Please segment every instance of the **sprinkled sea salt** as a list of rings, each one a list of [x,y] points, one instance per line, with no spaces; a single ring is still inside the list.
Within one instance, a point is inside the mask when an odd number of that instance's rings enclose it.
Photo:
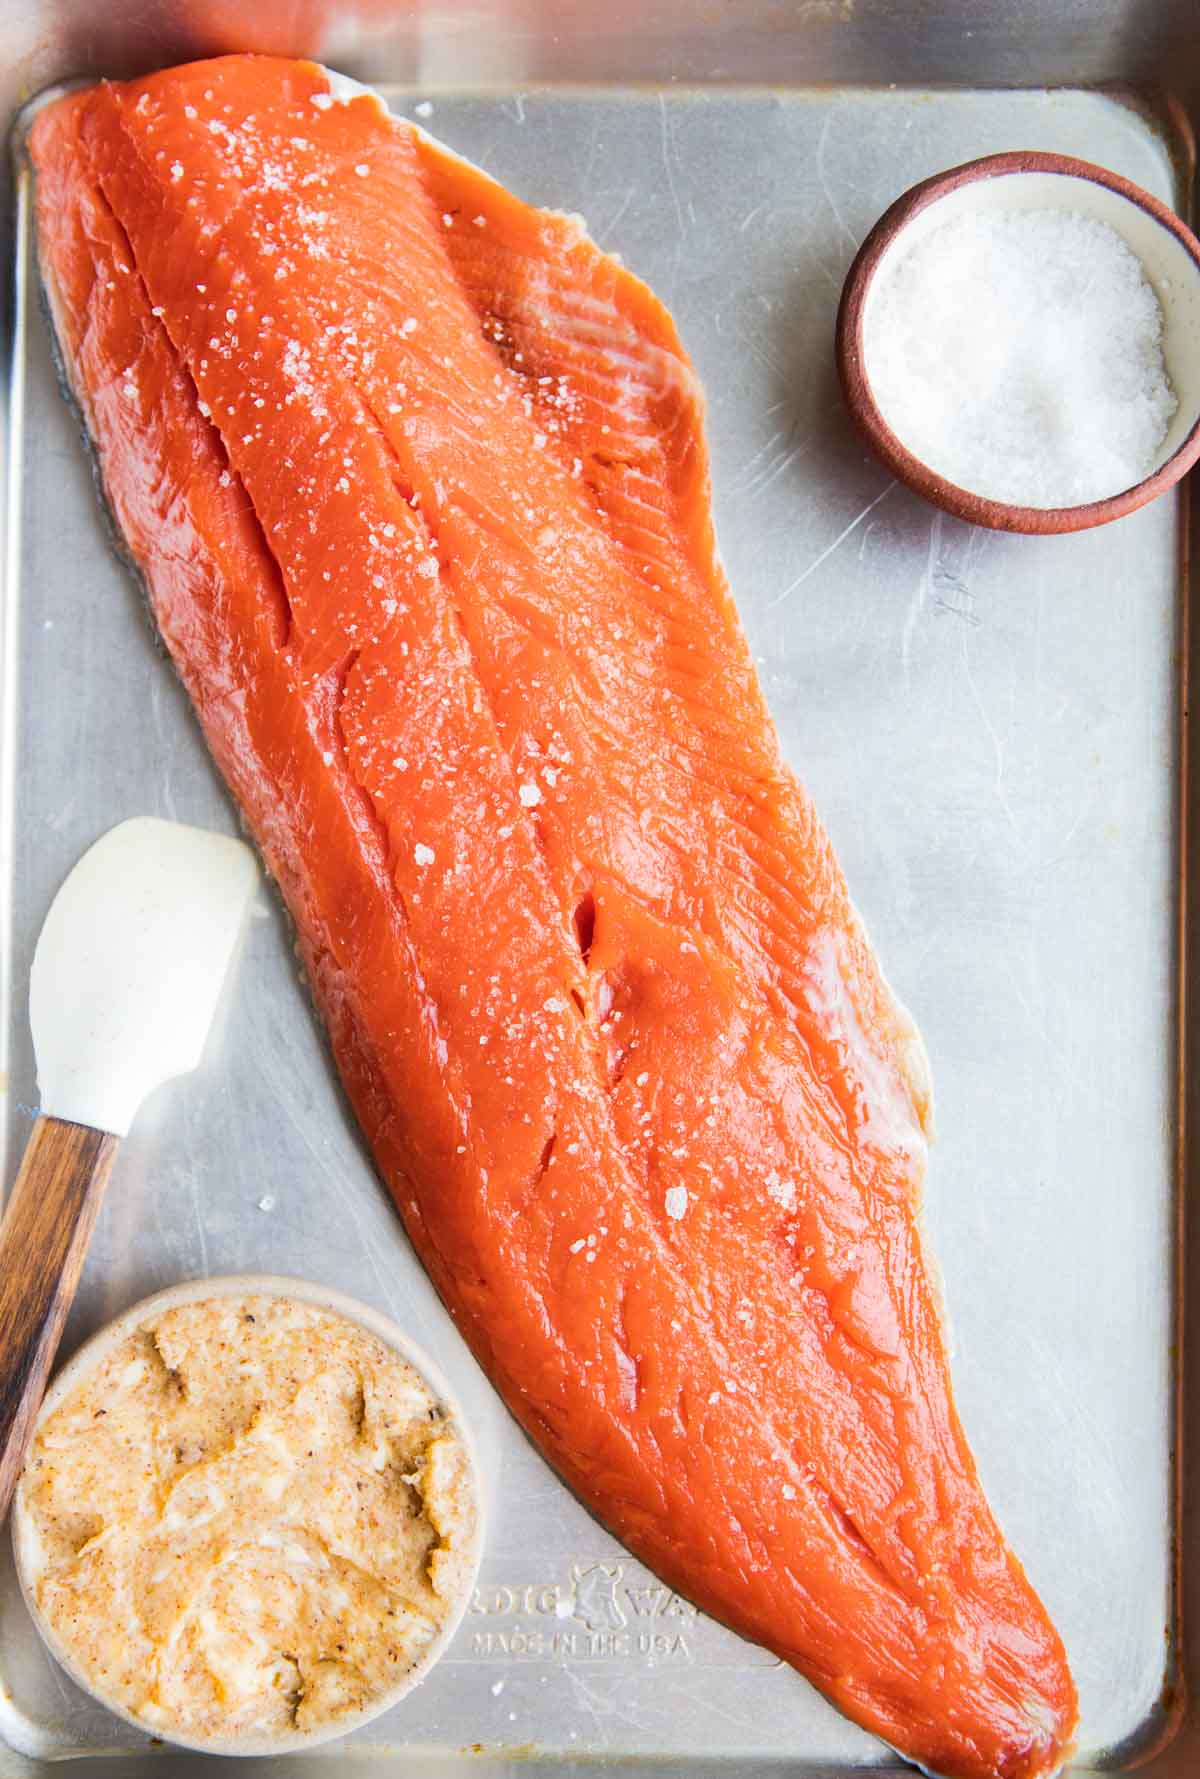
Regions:
[[[542,794],[540,788],[535,784],[526,782],[520,785],[518,794],[520,801],[524,807],[534,807],[542,801]]]
[[[947,479],[985,497],[1035,507],[1067,506],[1106,497],[1133,485],[1151,471],[1177,405],[1162,359],[1162,311],[1138,259],[1113,228],[1074,211],[1041,209],[961,214],[935,228],[877,273],[864,322],[865,370],[884,418],[909,449]]]
[[[415,105],[414,110],[416,115],[423,118],[427,118],[433,114],[433,106],[431,102],[427,100],[423,100]]]
[[[315,108],[322,111],[330,109],[336,104],[349,104],[364,97],[369,100],[381,111],[385,110],[379,95],[371,88],[336,70],[326,67],[322,69],[328,83],[328,91],[311,95],[311,102]]]
[[[686,1212],[688,1201],[688,1193],[686,1187],[676,1186],[668,1189],[665,1195],[664,1204],[667,1215],[674,1220],[681,1220]]]
[[[275,1197],[270,1194],[266,1194],[258,1200],[258,1207],[263,1213],[268,1213],[275,1207],[276,1201]]]
[[[414,850],[414,859],[417,865],[424,866],[432,864],[435,858],[434,850],[425,843],[416,843]]]

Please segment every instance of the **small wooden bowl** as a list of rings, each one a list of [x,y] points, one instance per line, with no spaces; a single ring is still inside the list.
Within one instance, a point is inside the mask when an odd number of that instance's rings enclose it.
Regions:
[[[1131,182],[1099,166],[1066,156],[1035,152],[1012,152],[980,158],[935,176],[909,189],[877,222],[854,259],[843,289],[836,327],[836,358],[843,391],[851,414],[877,455],[900,481],[952,515],[978,525],[1008,532],[1054,534],[1086,529],[1121,517],[1146,504],[1178,482],[1200,457],[1200,241],[1164,204]],[[1113,227],[1139,259],[1163,310],[1163,358],[1178,404],[1154,467],[1142,481],[1102,499],[1069,507],[1047,508],[1006,504],[964,489],[940,475],[912,452],[882,416],[867,375],[865,342],[873,281],[890,256],[907,251],[921,235],[969,208],[1058,209],[1078,212]]]

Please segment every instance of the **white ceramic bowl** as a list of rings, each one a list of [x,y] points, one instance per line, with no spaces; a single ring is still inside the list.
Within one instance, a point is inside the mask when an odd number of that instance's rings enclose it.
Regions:
[[[79,1687],[142,1734],[188,1749],[227,1756],[265,1756],[297,1751],[343,1736],[391,1708],[424,1679],[451,1639],[462,1618],[474,1586],[482,1540],[482,1502],[476,1451],[455,1397],[436,1364],[393,1321],[366,1305],[317,1283],[276,1275],[244,1274],[197,1280],[174,1286],[139,1302],[100,1330],[77,1351],[52,1381],[38,1416],[38,1428],[66,1396],[110,1352],[151,1317],[178,1306],[216,1298],[263,1296],[292,1299],[335,1314],[371,1333],[409,1363],[449,1411],[449,1418],[467,1450],[475,1504],[475,1534],[461,1594],[437,1639],[412,1669],[362,1710],[310,1732],[295,1731],[282,1736],[193,1739],[139,1719],[90,1682],[43,1615],[34,1598],[31,1573],[34,1536],[20,1481],[12,1502],[12,1534],[19,1584],[31,1617],[48,1650]]]
[[[838,314],[836,347],[839,375],[850,412],[876,453],[900,481],[955,516],[994,529],[1032,533],[1060,533],[1090,528],[1130,513],[1174,485],[1200,457],[1200,242],[1177,216],[1149,193],[1105,168],[1069,157],[1029,151],[992,155],[949,170],[910,189],[880,218],[858,252],[847,277]],[[915,455],[884,418],[871,387],[869,375],[873,295],[879,275],[933,230],[956,216],[986,210],[1059,209],[1073,211],[1112,227],[1138,258],[1163,310],[1163,360],[1179,403],[1153,465],[1139,482],[1106,498],[1074,506],[1047,509],[994,501],[950,482]]]

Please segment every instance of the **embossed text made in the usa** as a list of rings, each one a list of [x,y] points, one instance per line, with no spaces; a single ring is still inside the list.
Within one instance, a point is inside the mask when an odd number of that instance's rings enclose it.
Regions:
[[[572,1565],[568,1581],[521,1584],[490,1584],[477,1589],[468,1610],[474,1616],[527,1621],[473,1631],[470,1650],[474,1656],[573,1661],[637,1658],[690,1660],[692,1654],[688,1636],[698,1616],[696,1608],[660,1583],[642,1579],[641,1570],[628,1578],[627,1564],[606,1562]]]

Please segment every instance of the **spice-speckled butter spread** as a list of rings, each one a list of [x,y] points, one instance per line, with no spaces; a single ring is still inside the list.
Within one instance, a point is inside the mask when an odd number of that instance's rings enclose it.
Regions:
[[[406,1360],[365,1329],[332,1312],[287,1297],[213,1297],[164,1310],[123,1339],[42,1422],[21,1481],[21,1503],[26,1519],[26,1584],[51,1631],[88,1684],[156,1732],[204,1740],[311,1734],[367,1709],[419,1664],[456,1610],[471,1579],[477,1510],[469,1456],[448,1410]]]

